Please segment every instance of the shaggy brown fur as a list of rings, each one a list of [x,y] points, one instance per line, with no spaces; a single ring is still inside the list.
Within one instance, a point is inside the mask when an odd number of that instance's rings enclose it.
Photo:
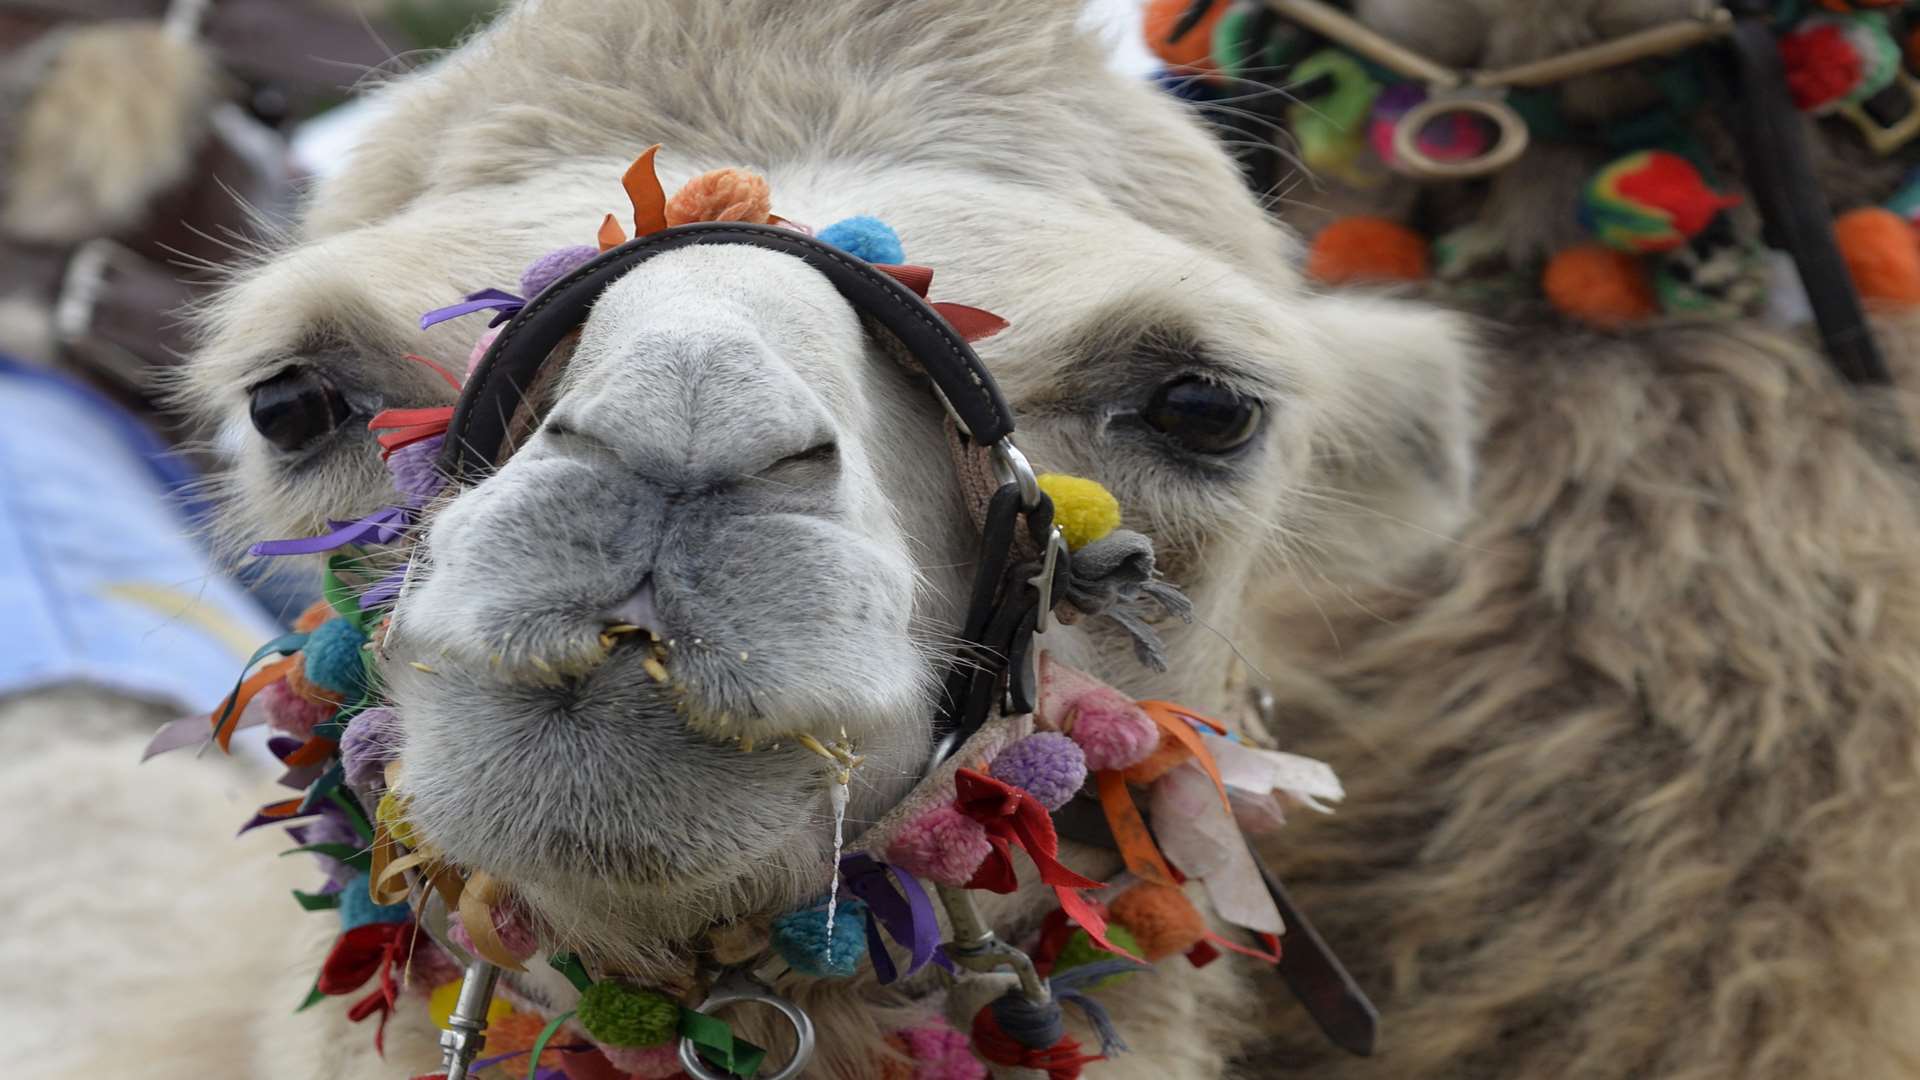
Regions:
[[[1327,1057],[1316,1034],[1297,1029],[1277,1052],[1315,1077],[1884,1078],[1920,1072],[1920,873],[1914,823],[1920,814],[1920,507],[1901,435],[1887,436],[1886,395],[1851,396],[1811,350],[1750,327],[1712,325],[1609,336],[1496,330],[1477,520],[1425,588],[1399,596],[1321,597],[1326,611],[1279,616],[1268,639],[1322,644],[1278,671],[1287,743],[1335,763],[1351,792],[1337,817],[1294,821],[1275,854],[1286,877],[1383,1006],[1385,1051],[1372,1062]],[[1911,383],[1920,321],[1879,327]]]

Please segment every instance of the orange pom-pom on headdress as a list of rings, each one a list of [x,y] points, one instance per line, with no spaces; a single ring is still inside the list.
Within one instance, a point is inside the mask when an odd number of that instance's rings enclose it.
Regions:
[[[761,224],[767,223],[771,215],[770,189],[764,177],[736,168],[722,168],[705,173],[687,182],[666,204],[665,219],[670,227],[696,222],[734,221]]]

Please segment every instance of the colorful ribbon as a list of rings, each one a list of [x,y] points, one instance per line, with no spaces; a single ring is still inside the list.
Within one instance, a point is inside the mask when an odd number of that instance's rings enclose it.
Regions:
[[[274,557],[316,554],[355,544],[392,544],[399,540],[412,522],[412,509],[404,506],[389,506],[352,522],[328,521],[329,531],[318,536],[266,541],[253,544],[248,553],[256,557]]]
[[[424,330],[443,322],[485,310],[495,311],[495,316],[488,322],[489,327],[496,326],[509,320],[527,304],[526,299],[500,289],[488,288],[468,294],[461,302],[429,311],[420,318],[420,328]]]
[[[726,1022],[691,1009],[683,1008],[680,1013],[679,1034],[694,1043],[702,1058],[716,1067],[742,1078],[753,1078],[766,1055],[765,1050],[745,1040],[736,1038]]]
[[[1023,791],[977,771],[963,768],[956,772],[956,809],[983,825],[993,849],[967,886],[1003,894],[1013,893],[1018,884],[1009,849],[1016,844],[1024,849],[1039,871],[1043,882],[1053,887],[1061,907],[1103,950],[1138,960],[1106,939],[1106,919],[1076,890],[1100,888],[1104,885],[1073,872],[1057,861],[1058,840],[1047,810]]]
[[[862,851],[845,855],[840,864],[841,875],[849,890],[867,906],[866,931],[870,956],[880,984],[891,984],[899,975],[880,935],[882,926],[895,941],[909,949],[910,959],[906,974],[911,976],[936,959],[950,966],[939,946],[940,932],[932,902],[918,881],[910,874],[876,860]]]

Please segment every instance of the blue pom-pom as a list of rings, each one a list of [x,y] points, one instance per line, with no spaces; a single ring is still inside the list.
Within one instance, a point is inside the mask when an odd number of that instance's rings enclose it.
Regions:
[[[314,684],[351,700],[362,690],[365,678],[365,663],[361,649],[367,639],[366,635],[343,618],[334,618],[314,628],[302,650],[306,678]]]
[[[339,912],[343,933],[364,925],[380,923],[404,923],[412,914],[407,904],[376,905],[369,893],[369,874],[359,872],[345,884],[340,894]]]
[[[829,225],[817,234],[818,239],[870,263],[890,265],[902,264],[905,260],[903,248],[895,231],[885,223],[871,216],[856,216]]]
[[[867,951],[867,940],[865,930],[866,906],[857,899],[848,898],[840,900],[835,915],[830,954],[828,948],[825,906],[788,913],[774,919],[771,930],[771,942],[777,952],[794,971],[806,976],[842,978],[852,976]]]

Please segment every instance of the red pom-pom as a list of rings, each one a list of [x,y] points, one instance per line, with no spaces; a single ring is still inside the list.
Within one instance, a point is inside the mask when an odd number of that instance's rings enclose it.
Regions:
[[[1788,87],[1797,107],[1803,110],[1812,110],[1840,99],[1860,83],[1863,68],[1862,59],[1839,25],[1832,23],[1822,23],[1791,32],[1779,38],[1779,48]]]
[[[1324,284],[1342,284],[1362,282],[1422,281],[1429,275],[1429,246],[1426,238],[1406,226],[1386,219],[1371,217],[1350,217],[1337,220],[1314,237],[1308,256],[1306,270],[1311,278]]]

